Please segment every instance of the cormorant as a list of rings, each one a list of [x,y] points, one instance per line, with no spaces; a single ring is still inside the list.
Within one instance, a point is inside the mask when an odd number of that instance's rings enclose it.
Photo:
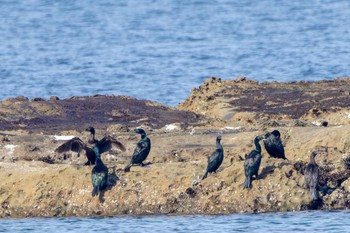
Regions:
[[[76,137],[64,143],[55,150],[55,152],[62,153],[62,152],[71,151],[77,152],[79,155],[82,150],[85,150],[85,153],[88,160],[85,164],[86,165],[90,165],[95,164],[96,158],[96,156],[92,148],[96,146],[99,150],[99,154],[109,151],[109,150],[118,149],[125,152],[125,148],[123,144],[111,136],[109,135],[106,136],[100,140],[95,139],[95,129],[92,127],[90,127],[85,130],[90,132],[90,135],[87,141],[87,143],[84,143],[80,138]]]
[[[304,176],[307,188],[309,188],[309,194],[312,201],[315,201],[319,199],[318,191],[319,175],[319,171],[318,166],[315,161],[315,157],[317,154],[316,152],[312,152],[310,155],[310,160],[309,164],[305,167],[304,174]]]
[[[279,131],[277,130],[275,130],[270,133],[265,134],[265,139],[263,140],[266,150],[271,157],[278,158],[287,159],[285,156],[284,149],[280,136],[281,135]]]
[[[124,172],[128,172],[130,171],[130,167],[135,164],[139,164],[142,166],[144,166],[143,162],[147,157],[150,151],[151,147],[151,142],[149,138],[147,137],[146,133],[143,129],[139,128],[135,129],[134,132],[141,135],[141,139],[137,144],[131,159],[130,163],[124,168]]]
[[[259,143],[259,141],[263,139],[263,137],[262,136],[258,136],[254,139],[254,143],[256,148],[252,151],[251,151],[249,155],[247,155],[245,160],[244,165],[245,174],[246,178],[244,184],[244,189],[247,188],[251,188],[252,186],[252,177],[254,174],[257,179],[258,175],[258,172],[262,157],[261,154],[261,147]]]
[[[206,171],[202,178],[203,181],[206,177],[207,177],[208,173],[216,172],[216,171],[220,166],[223,160],[224,156],[223,148],[221,144],[220,145],[221,137],[222,136],[217,136],[216,141],[216,149],[211,155],[208,159],[208,163]]]
[[[108,169],[101,160],[99,150],[97,146],[95,146],[94,145],[93,150],[96,155],[96,164],[93,168],[91,174],[91,179],[93,187],[92,196],[94,196],[98,195],[99,192],[105,189],[108,185]]]
[[[118,150],[118,149],[124,152],[126,150],[123,144],[113,137],[109,135],[108,135],[104,137],[100,140],[97,140],[95,137],[95,130],[93,127],[89,127],[85,130],[90,132],[90,135],[87,141],[91,146],[97,146],[101,154],[110,150]]]

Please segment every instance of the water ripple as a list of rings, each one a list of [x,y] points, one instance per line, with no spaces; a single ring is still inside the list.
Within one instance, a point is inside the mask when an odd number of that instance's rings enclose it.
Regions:
[[[265,214],[242,214],[226,215],[204,216],[200,215],[190,216],[152,216],[93,218],[38,218],[16,219],[0,219],[0,232],[41,232],[48,231],[52,233],[61,232],[103,232],[105,233],[112,232],[199,232],[203,233],[216,231],[225,232],[248,232],[252,233],[257,232],[261,233],[286,232],[306,232],[310,233],[317,232],[348,232],[350,224],[347,220],[350,216],[350,211],[310,211],[306,212],[271,213]]]
[[[298,1],[279,1],[275,0],[245,1],[218,0],[214,1],[192,1],[154,0],[147,4],[142,4],[137,0],[63,1],[34,0],[30,1],[4,1],[0,2],[0,78],[2,85],[0,99],[21,95],[32,97],[47,97],[54,95],[64,98],[74,95],[110,94],[129,95],[139,98],[156,100],[169,105],[175,105],[183,100],[189,95],[191,88],[199,85],[208,77],[219,76],[225,79],[234,78],[241,75],[263,81],[269,80],[284,81],[330,79],[336,77],[349,76],[348,62],[350,33],[350,2],[345,0],[336,1],[322,0]]]

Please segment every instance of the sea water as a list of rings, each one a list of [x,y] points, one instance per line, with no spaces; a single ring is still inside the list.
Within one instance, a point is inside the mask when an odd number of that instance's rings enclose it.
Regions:
[[[98,0],[74,1],[28,0],[24,1],[0,0],[0,77],[1,85],[0,100],[20,95],[47,98],[53,95],[63,98],[74,96],[100,94],[132,96],[141,99],[148,99],[174,106],[186,99],[193,87],[198,87],[207,77],[216,76],[225,79],[234,79],[238,76],[243,76],[260,81],[285,81],[330,79],[349,76],[350,38],[350,0],[312,0],[306,1],[252,0],[248,1],[228,0],[190,0],[186,1],[172,0]]]
[[[37,218],[15,219],[0,219],[0,232],[26,232],[30,233],[37,232],[48,232],[52,233],[73,232],[81,233],[98,232],[108,233],[111,232],[124,232],[141,233],[148,232],[152,233],[157,232],[167,233],[165,232],[193,233],[198,232],[202,233],[223,232],[246,232],[253,233],[296,232],[319,233],[317,232],[337,233],[350,232],[350,211],[306,211],[303,212],[269,213],[265,214],[242,214],[224,215],[204,216],[200,215],[190,216],[154,216],[95,218]]]

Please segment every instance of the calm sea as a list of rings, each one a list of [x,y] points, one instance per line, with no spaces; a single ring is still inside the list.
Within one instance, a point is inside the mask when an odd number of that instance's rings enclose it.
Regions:
[[[0,74],[1,86],[0,99],[22,95],[29,97],[42,97],[47,98],[54,95],[64,98],[76,95],[109,94],[133,96],[137,98],[154,100],[165,104],[174,106],[183,101],[190,94],[191,88],[198,87],[207,77],[216,76],[228,79],[244,76],[261,81],[283,81],[328,79],[350,76],[349,64],[350,50],[350,0],[312,0],[306,1],[252,0],[248,1],[228,0],[191,0],[187,1],[165,0],[88,0],[82,1],[62,0],[58,1],[46,0],[28,0],[22,1],[0,0]]]
[[[82,218],[44,218],[12,219],[4,219],[0,220],[0,232],[48,232],[52,233],[73,232],[81,233],[98,232],[102,233],[117,232],[124,232],[141,233],[148,232],[152,233],[156,232],[160,232],[164,233],[169,232],[193,233],[198,232],[202,233],[223,232],[236,232],[263,233],[286,232],[303,232],[312,233],[316,232],[333,233],[337,233],[350,232],[350,211],[312,211],[310,212],[296,212],[265,214],[242,214],[228,215],[206,216],[167,216],[145,217]]]

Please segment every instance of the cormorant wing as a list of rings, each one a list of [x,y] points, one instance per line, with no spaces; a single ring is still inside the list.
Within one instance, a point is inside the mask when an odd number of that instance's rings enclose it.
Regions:
[[[309,189],[310,185],[316,187],[317,183],[318,185],[319,175],[319,170],[317,166],[312,164],[308,164],[305,168],[304,172],[305,182],[306,180],[306,185]]]
[[[245,167],[249,167],[254,166],[257,161],[258,161],[259,157],[258,155],[261,154],[258,151],[254,150],[247,156],[246,157],[246,161],[245,159],[244,165]]]
[[[219,155],[220,152],[217,150],[215,151],[214,151],[208,159],[208,164],[209,164],[216,160]]]
[[[142,155],[147,150],[148,146],[148,144],[144,141],[140,141],[138,142],[133,154],[133,158],[135,156]]]
[[[79,153],[83,148],[84,150],[86,146],[85,144],[80,138],[76,137],[74,137],[61,145],[57,148],[56,148],[55,152],[62,153],[62,152],[73,151]]]
[[[254,158],[247,158],[244,163],[245,170],[246,169],[248,169],[252,167],[255,163]]]
[[[101,154],[108,151],[112,149],[115,150],[120,150],[124,152],[126,149],[123,144],[113,137],[109,135],[107,136],[106,136],[99,141],[98,146]]]

